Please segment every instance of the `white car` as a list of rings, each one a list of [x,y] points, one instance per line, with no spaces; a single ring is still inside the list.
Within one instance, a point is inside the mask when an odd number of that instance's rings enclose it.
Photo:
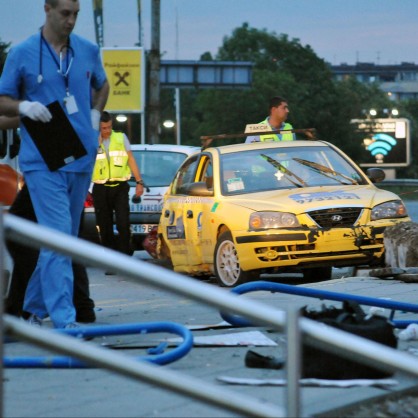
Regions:
[[[160,219],[163,201],[163,197],[177,170],[186,158],[188,156],[200,151],[199,147],[183,145],[157,144],[153,145],[141,144],[132,144],[131,148],[145,184],[144,193],[138,203],[134,198],[136,185],[134,179],[129,182],[130,186],[130,219],[132,235],[132,250],[143,250],[142,243],[147,234],[151,231],[153,227],[157,227]],[[94,241],[99,242],[99,237],[97,231],[94,210],[94,203],[90,195],[85,205],[82,237]],[[117,235],[116,225],[114,225],[115,232]]]

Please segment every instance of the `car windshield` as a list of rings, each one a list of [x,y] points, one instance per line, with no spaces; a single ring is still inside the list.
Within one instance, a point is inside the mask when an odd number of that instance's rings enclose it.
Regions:
[[[223,194],[228,195],[280,189],[336,185],[366,184],[365,180],[356,167],[351,164],[342,156],[330,147],[324,146],[316,147],[298,147],[262,149],[222,155],[221,164],[222,175],[221,180]]]
[[[140,150],[134,150],[132,151],[145,184],[149,187],[167,187],[171,182],[177,170],[188,155],[180,152],[166,151]],[[131,187],[136,185],[132,179],[129,183]]]

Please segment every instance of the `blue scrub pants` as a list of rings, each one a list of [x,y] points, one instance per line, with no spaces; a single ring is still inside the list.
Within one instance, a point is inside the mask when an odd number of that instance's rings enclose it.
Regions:
[[[91,173],[78,173],[58,171],[39,171],[24,172],[24,177],[31,196],[37,219],[39,224],[74,236],[78,235],[80,219],[91,178]],[[76,314],[73,302],[73,274],[71,258],[60,254],[42,247],[37,265],[29,281],[25,296],[24,310],[45,319],[49,314],[55,328],[61,328],[70,323],[75,321]]]

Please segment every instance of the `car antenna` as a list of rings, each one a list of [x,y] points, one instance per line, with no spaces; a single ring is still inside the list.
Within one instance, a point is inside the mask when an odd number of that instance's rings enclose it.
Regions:
[[[275,134],[300,133],[305,135],[306,139],[310,139],[314,140],[318,138],[316,138],[316,128],[305,128],[303,129],[277,130],[261,131],[255,131],[242,133],[232,134],[223,134],[202,136],[200,137],[202,145],[202,150],[203,150],[209,147],[213,141],[213,140],[239,138],[245,138],[249,136],[255,136],[271,134]]]

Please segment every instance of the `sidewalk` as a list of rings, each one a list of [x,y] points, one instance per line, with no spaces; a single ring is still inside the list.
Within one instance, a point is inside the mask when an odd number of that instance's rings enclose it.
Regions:
[[[4,375],[4,416],[11,417],[231,417],[236,415],[141,382],[135,382],[99,369],[6,369]],[[163,321],[172,321],[188,326],[219,324],[222,320],[217,310],[194,301],[117,276],[105,276],[101,270],[88,268],[92,295],[96,303],[97,325]],[[225,334],[247,331],[259,331],[267,338],[277,343],[277,347],[221,346],[216,345],[195,347],[186,356],[177,361],[163,367],[192,376],[253,398],[264,400],[286,408],[286,388],[275,386],[258,386],[228,385],[217,380],[221,376],[261,379],[273,379],[284,378],[284,370],[254,369],[245,367],[244,358],[248,350],[252,349],[258,353],[280,357],[286,348],[284,334],[261,328],[193,330],[194,337]],[[301,387],[301,410],[304,416],[314,416],[353,403],[415,386],[418,382],[410,377],[394,375],[398,385],[389,388],[365,387],[337,388]],[[325,290],[413,303],[418,301],[418,284],[360,276],[343,277],[353,271],[335,268],[335,279],[303,286]],[[148,334],[97,338],[88,344],[112,345],[121,352],[134,356],[144,355],[144,345],[158,345],[158,335]],[[320,306],[324,301],[305,297],[267,292],[255,292],[244,296],[284,310],[289,306]],[[22,355],[32,356],[41,350],[20,342],[5,344],[5,354],[9,356]],[[399,350],[411,350],[415,354],[418,349],[418,341],[400,342]],[[411,319],[418,316],[402,312],[396,314],[395,319]],[[340,306],[340,302],[325,301],[327,305]],[[292,277],[285,282],[297,283],[300,279]]]

